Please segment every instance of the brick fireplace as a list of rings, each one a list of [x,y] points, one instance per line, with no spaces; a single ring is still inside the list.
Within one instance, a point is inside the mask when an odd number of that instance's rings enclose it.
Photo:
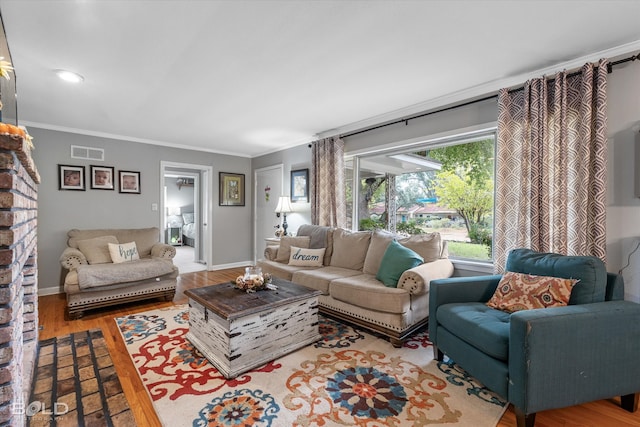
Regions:
[[[0,135],[0,426],[23,426],[25,421],[24,413],[27,406],[37,349],[38,331],[37,260],[37,184],[41,181],[33,162],[27,141],[22,138],[5,135]]]

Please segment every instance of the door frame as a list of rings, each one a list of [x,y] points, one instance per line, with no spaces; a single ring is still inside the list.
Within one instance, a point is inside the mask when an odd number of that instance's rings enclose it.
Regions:
[[[212,176],[213,178],[213,167],[208,165],[204,165],[167,161],[162,160],[160,163],[160,203],[159,228],[164,231],[161,233],[161,241],[164,242],[164,232],[165,227],[164,220],[165,205],[164,182],[164,175],[174,171],[167,171],[167,168],[177,168],[198,171],[207,182],[198,183],[201,185],[194,186],[194,216],[200,219],[199,242],[202,248],[204,256],[203,256],[207,271],[213,266],[213,240],[210,232],[213,222],[213,210],[212,197],[209,190],[213,187]],[[200,213],[205,211],[204,216]]]
[[[253,203],[254,209],[253,216],[254,220],[253,229],[253,259],[255,263],[258,258],[258,244],[263,245],[265,242],[258,242],[258,215],[257,211],[258,201],[258,197],[263,195],[258,190],[258,173],[274,170],[280,170],[281,174],[281,186],[280,190],[277,194],[278,196],[283,195],[284,185],[284,164],[280,163],[275,165],[265,167],[254,170],[254,198]]]

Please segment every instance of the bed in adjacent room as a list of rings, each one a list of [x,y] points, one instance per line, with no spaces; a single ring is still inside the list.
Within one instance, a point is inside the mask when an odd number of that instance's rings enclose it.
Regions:
[[[182,233],[183,237],[182,241],[184,245],[195,247],[196,230],[194,220],[194,213],[183,213],[183,221],[184,223],[182,227]]]

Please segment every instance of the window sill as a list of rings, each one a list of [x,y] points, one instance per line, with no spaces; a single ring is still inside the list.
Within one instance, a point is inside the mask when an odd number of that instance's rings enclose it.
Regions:
[[[468,260],[460,259],[450,258],[454,266],[456,272],[456,276],[484,275],[490,275],[494,274],[494,268],[493,263]]]

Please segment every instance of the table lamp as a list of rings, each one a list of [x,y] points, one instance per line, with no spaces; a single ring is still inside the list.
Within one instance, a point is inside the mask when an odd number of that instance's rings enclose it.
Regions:
[[[293,211],[291,205],[289,196],[280,196],[276,209],[275,208],[276,215],[279,219],[281,213],[283,216],[283,222],[282,226],[284,231],[283,236],[287,236],[287,229],[288,225],[286,219],[286,214]]]

